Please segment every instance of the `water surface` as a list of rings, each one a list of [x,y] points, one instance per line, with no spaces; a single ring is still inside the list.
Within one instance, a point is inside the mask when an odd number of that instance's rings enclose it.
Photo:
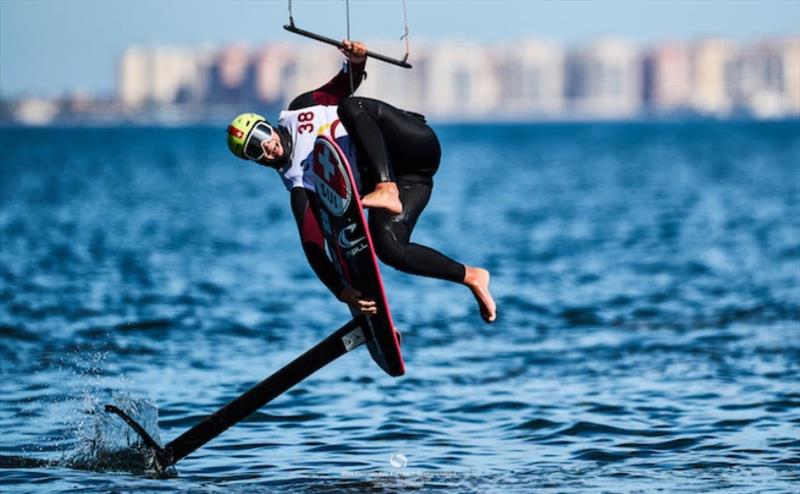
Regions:
[[[229,157],[220,129],[0,129],[0,483],[11,492],[257,492],[342,491],[610,492],[672,491],[797,492],[800,439],[800,124],[784,123],[602,124],[475,126],[438,126],[444,153],[432,200],[418,225],[414,238],[465,262],[489,267],[499,308],[498,323],[484,326],[466,288],[383,269],[389,298],[404,339],[407,375],[395,380],[381,373],[363,348],[345,356],[178,464],[176,476],[159,480],[136,468],[127,446],[134,439],[121,422],[100,411],[109,400],[131,409],[166,442],[314,344],[348,319],[348,311],[328,294],[305,262],[283,188],[274,172]]]

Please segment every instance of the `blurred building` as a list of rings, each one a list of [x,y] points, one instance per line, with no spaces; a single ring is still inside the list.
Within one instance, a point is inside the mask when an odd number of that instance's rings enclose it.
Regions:
[[[288,105],[291,100],[303,93],[317,88],[329,81],[336,74],[340,71],[343,65],[343,57],[338,54],[335,49],[329,46],[318,44],[305,43],[293,45],[291,52],[294,60],[292,65],[286,72],[282,81],[283,87],[284,105]]]
[[[733,79],[732,96],[738,110],[758,117],[767,118],[780,117],[800,113],[800,97],[797,80],[800,79],[800,40],[768,40],[742,47],[737,56],[733,68]]]
[[[642,76],[638,51],[633,45],[618,39],[600,39],[576,50],[570,55],[567,66],[567,95],[571,102],[571,109],[578,116],[593,118],[620,118],[633,116],[642,109]]]
[[[126,50],[121,57],[118,69],[118,90],[119,100],[125,109],[135,109],[147,104],[165,105],[198,98],[204,91],[204,75],[207,63],[203,53],[193,50],[170,47],[133,47]]]
[[[368,61],[367,70],[368,77],[362,84],[359,90],[359,94],[384,100],[395,106],[423,113],[429,112],[423,105],[427,97],[426,90],[430,63],[429,46],[426,42],[414,44],[414,51],[411,55],[411,62],[414,68],[410,70],[389,64],[372,61]],[[399,59],[403,57],[402,45],[396,42],[377,42],[368,44],[369,49]]]
[[[795,38],[788,38],[783,41],[783,60],[785,100],[790,114],[795,116],[800,115],[800,37]]]
[[[691,106],[691,82],[689,50],[687,45],[682,43],[668,42],[657,45],[644,56],[643,63],[643,99],[647,109],[656,114],[672,114],[686,112]]]
[[[558,45],[544,41],[526,40],[496,47],[493,51],[494,68],[497,74],[499,90],[498,118],[522,119],[535,118],[551,118],[559,116],[565,109],[565,59],[564,50]]]
[[[498,76],[491,51],[483,46],[470,42],[445,41],[431,46],[424,55],[426,59],[424,86],[421,92],[424,96],[421,102],[428,114],[436,117],[466,119],[485,118],[497,110],[500,104],[501,90]]]
[[[694,43],[691,47],[690,69],[692,90],[691,101],[692,110],[704,115],[725,116],[731,112],[733,105],[732,99],[735,55],[735,47],[731,41],[723,39],[705,39]]]
[[[204,100],[211,103],[238,104],[243,104],[257,100],[257,85],[256,66],[252,62],[252,57],[249,48],[243,45],[231,45],[223,49],[215,56],[207,74],[208,82],[208,88]]]
[[[255,87],[255,95],[260,102],[282,104],[291,96],[286,93],[287,82],[295,77],[296,63],[293,47],[289,44],[283,43],[265,46],[254,55]]]
[[[27,125],[43,125],[51,123],[60,111],[58,102],[53,100],[38,98],[27,98],[17,103],[12,111],[12,118],[17,122]]]

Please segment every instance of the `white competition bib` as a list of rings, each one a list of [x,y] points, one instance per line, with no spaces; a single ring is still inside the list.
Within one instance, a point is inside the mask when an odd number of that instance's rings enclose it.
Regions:
[[[310,162],[315,140],[318,135],[329,135],[340,145],[350,161],[351,166],[356,174],[355,152],[349,141],[346,130],[339,120],[336,106],[318,105],[291,111],[281,111],[278,123],[288,129],[293,141],[293,150],[288,163],[278,171],[288,191],[295,187],[301,187],[315,192],[315,188],[309,169]]]

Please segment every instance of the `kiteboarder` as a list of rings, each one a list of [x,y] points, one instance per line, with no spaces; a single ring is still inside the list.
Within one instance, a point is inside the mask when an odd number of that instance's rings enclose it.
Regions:
[[[330,81],[318,89],[301,94],[280,115],[277,126],[255,113],[240,114],[228,126],[228,146],[236,156],[277,170],[290,194],[291,207],[296,220],[305,254],[316,275],[338,299],[366,315],[377,311],[374,301],[362,297],[360,293],[342,282],[325,251],[320,221],[315,205],[317,200],[308,170],[315,138],[318,134],[326,132],[340,143],[358,166],[364,190],[373,190],[361,198],[364,207],[372,209],[369,221],[377,255],[383,262],[404,272],[455,282],[469,287],[479,305],[481,316],[487,324],[496,320],[496,305],[489,291],[490,274],[487,270],[462,264],[428,247],[410,242],[410,237],[417,220],[429,200],[441,153],[438,139],[422,115],[398,109],[382,101],[351,96],[365,77],[366,46],[362,43],[345,40],[341,51],[347,57],[343,69]]]

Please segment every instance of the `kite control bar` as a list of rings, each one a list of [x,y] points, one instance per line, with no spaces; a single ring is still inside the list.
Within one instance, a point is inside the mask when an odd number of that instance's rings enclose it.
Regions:
[[[344,48],[344,44],[340,41],[321,35],[308,31],[296,27],[292,18],[290,18],[290,24],[284,25],[284,29],[293,33],[319,41],[328,44],[341,48]],[[366,56],[401,67],[411,69],[412,65],[406,62],[408,54],[405,55],[402,60],[400,60],[377,53],[369,51],[367,51]]]

